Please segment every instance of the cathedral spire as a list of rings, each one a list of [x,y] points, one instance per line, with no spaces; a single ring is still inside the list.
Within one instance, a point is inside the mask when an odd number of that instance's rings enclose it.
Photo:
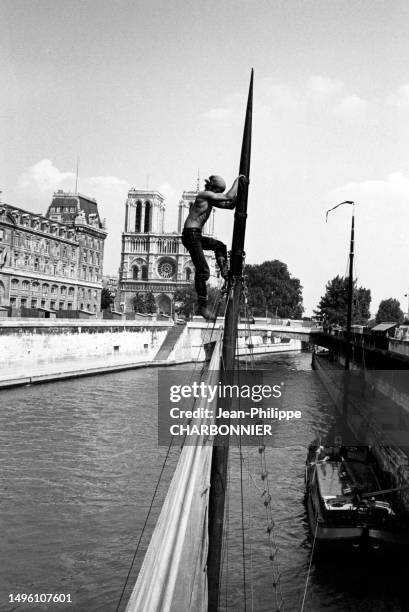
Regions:
[[[198,167],[198,174],[197,179],[196,192],[199,192],[200,190],[200,170]]]

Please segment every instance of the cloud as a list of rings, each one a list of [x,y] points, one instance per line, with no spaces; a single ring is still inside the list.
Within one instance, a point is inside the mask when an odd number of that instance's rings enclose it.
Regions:
[[[205,120],[216,125],[216,126],[221,127],[239,123],[243,121],[242,114],[242,110],[237,107],[229,106],[219,107],[214,108],[202,113],[201,117]]]
[[[49,194],[57,189],[74,190],[75,186],[75,174],[72,172],[62,172],[57,168],[53,164],[49,159],[42,159],[22,173],[18,179],[18,187],[19,191],[23,192],[25,196],[32,193],[40,195]]]
[[[121,234],[124,228],[124,208],[127,192],[130,186],[128,181],[111,175],[105,176],[79,177],[78,186],[78,191],[89,197],[97,199],[99,211],[101,218],[106,218],[108,236],[105,243],[104,256],[104,273],[116,273],[120,262]],[[21,174],[18,180],[19,199],[24,202],[23,206],[29,210],[45,214],[48,206],[51,202],[52,194],[59,189],[71,192],[75,191],[75,173],[62,171],[55,166],[51,160],[44,159],[31,166]]]
[[[338,104],[334,107],[333,112],[337,115],[347,119],[352,119],[361,117],[365,113],[367,106],[367,102],[357,95],[353,94],[346,97]]]
[[[344,89],[344,85],[341,81],[325,77],[318,75],[314,75],[308,78],[307,87],[310,92],[317,95],[322,96],[332,96],[338,93]]]
[[[404,84],[389,94],[387,98],[387,103],[392,106],[403,109],[409,109],[409,84]]]
[[[394,172],[387,176],[387,178],[382,180],[367,180],[359,182],[352,182],[338,188],[332,192],[333,197],[357,197],[362,197],[366,199],[374,197],[378,200],[383,200],[385,204],[391,200],[401,200],[407,203],[409,208],[409,177],[405,176],[402,172]]]

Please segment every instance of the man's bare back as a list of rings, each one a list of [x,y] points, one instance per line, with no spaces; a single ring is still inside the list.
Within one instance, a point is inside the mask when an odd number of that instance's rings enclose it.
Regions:
[[[185,229],[202,229],[211,213],[213,206],[223,209],[234,209],[237,192],[239,176],[234,182],[230,190],[224,194],[223,192],[226,186],[224,181],[221,177],[212,175],[205,182],[205,190],[198,193],[187,218],[184,225]]]

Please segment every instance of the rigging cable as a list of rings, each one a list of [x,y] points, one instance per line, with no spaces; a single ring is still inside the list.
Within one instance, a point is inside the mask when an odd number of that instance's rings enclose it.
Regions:
[[[247,602],[246,579],[246,570],[245,547],[245,537],[244,514],[244,503],[243,480],[243,460],[244,460],[242,452],[241,433],[238,437],[238,442],[240,462],[240,486],[241,508],[241,519],[242,541],[242,555],[243,577],[244,605],[244,612],[248,611],[247,610]],[[240,388],[240,365],[238,365],[238,382]],[[238,399],[238,407],[240,411],[241,401],[240,396]]]
[[[142,538],[144,534],[147,523],[151,513],[156,496],[163,474],[170,452],[171,446],[172,448],[173,436],[169,444],[156,485],[154,491],[145,521],[141,531],[133,557],[122,590],[115,612],[118,612],[128,582],[133,568]]]
[[[317,515],[314,536],[313,541],[310,558],[309,564],[306,581],[304,591],[301,607],[300,612],[303,612],[304,610],[305,603],[308,586],[308,584],[310,576],[313,557],[315,547],[317,531],[318,527],[318,512]]]

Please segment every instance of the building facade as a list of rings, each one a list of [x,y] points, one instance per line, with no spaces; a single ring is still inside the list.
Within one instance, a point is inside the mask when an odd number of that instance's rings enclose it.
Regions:
[[[158,312],[173,314],[173,298],[176,291],[190,285],[194,278],[194,267],[189,254],[182,244],[181,238],[184,222],[198,192],[192,191],[183,192],[178,211],[178,231],[170,233],[164,232],[165,212],[165,204],[163,196],[157,191],[131,189],[126,200],[125,226],[122,235],[121,259],[119,277],[119,304],[122,311],[133,311],[133,299],[136,294],[145,294],[151,291],[154,296]],[[206,224],[204,234],[213,236],[214,228],[214,211]],[[206,257],[210,269],[211,277],[215,278],[214,257],[210,253]]]
[[[107,233],[99,216],[97,202],[85,196],[57,191],[54,196],[45,216],[30,212],[2,202],[0,204],[0,305],[15,308],[42,308],[52,310],[84,310],[95,314],[100,310],[104,245]]]

